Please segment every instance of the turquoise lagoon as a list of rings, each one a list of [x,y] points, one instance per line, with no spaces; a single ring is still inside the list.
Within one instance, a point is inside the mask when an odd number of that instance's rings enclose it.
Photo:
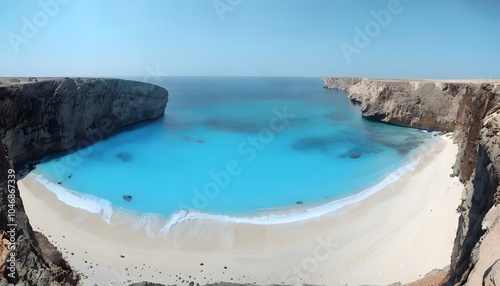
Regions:
[[[422,131],[363,120],[358,106],[349,101],[345,91],[323,89],[321,78],[239,77],[167,77],[156,83],[169,90],[169,101],[164,118],[140,125],[72,154],[48,158],[38,165],[33,174],[62,200],[69,205],[99,214],[108,222],[119,221],[120,214],[133,214],[148,233],[168,232],[170,226],[181,221],[200,218],[263,224],[285,223],[321,215],[362,199],[415,168],[418,161],[415,151],[432,140],[433,134]],[[151,231],[150,223],[155,225],[155,231]],[[132,196],[129,201],[123,196]]]

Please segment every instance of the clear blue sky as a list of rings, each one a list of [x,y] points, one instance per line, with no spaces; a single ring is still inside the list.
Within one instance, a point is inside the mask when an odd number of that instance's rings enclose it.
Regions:
[[[372,25],[368,44],[355,46],[356,28],[364,32],[371,21],[376,21],[372,12],[387,10],[392,0],[164,0],[138,1],[116,0],[57,0],[15,1],[1,0],[0,8],[0,76],[147,76],[150,72],[170,75],[259,76],[364,76],[386,78],[500,78],[500,0],[401,0],[396,13],[390,12],[391,18],[387,23]],[[342,43],[356,49],[347,59],[341,48]],[[53,3],[44,9],[40,3]]]

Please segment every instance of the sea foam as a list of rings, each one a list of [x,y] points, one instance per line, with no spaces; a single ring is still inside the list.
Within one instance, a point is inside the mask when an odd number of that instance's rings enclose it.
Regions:
[[[289,210],[285,213],[273,214],[269,214],[257,216],[232,216],[213,214],[209,214],[195,211],[185,210],[181,210],[170,217],[165,225],[161,230],[160,234],[166,235],[171,227],[176,224],[191,220],[214,220],[242,224],[268,225],[287,224],[316,218],[333,212],[343,207],[357,203],[365,199],[374,194],[378,191],[394,182],[406,174],[415,170],[419,163],[420,156],[417,159],[407,164],[390,174],[377,184],[366,189],[356,194],[340,199],[336,200],[317,206],[304,209],[294,210]]]
[[[91,213],[98,214],[107,224],[129,224],[135,229],[142,229],[151,237],[166,236],[173,226],[187,221],[202,220],[228,223],[262,225],[276,225],[293,223],[306,220],[314,219],[333,212],[341,208],[358,203],[374,194],[378,191],[396,181],[406,174],[410,173],[416,169],[422,157],[433,153],[441,141],[437,139],[429,142],[419,149],[414,151],[408,163],[389,174],[376,184],[353,195],[316,206],[291,208],[283,211],[267,212],[263,214],[252,216],[234,216],[206,213],[183,209],[178,211],[167,218],[159,214],[145,213],[140,214],[121,209],[114,209],[110,201],[91,195],[82,194],[53,183],[38,174],[29,174],[55,194],[59,200],[72,207],[83,209]]]
[[[102,217],[102,219],[108,223],[110,223],[113,215],[113,208],[111,202],[101,198],[88,194],[82,194],[78,192],[71,190],[67,189],[48,180],[41,175],[35,174],[30,173],[34,178],[42,184],[49,190],[55,194],[59,200],[70,206],[75,208],[79,208],[87,211],[91,213],[97,214]]]
[[[95,144],[77,165],[68,155],[40,163],[33,173],[44,175],[38,180],[68,205],[100,215],[108,224],[121,224],[143,230],[150,236],[163,236],[170,233],[186,239],[196,234],[202,237],[203,233],[192,229],[231,229],[233,223],[264,225],[290,224],[318,217],[362,200],[414,169],[420,160],[415,152],[419,147],[428,146],[429,135],[412,129],[382,124],[364,120],[358,107],[349,102],[346,92],[324,89],[320,78],[170,78],[163,85],[172,93],[164,121],[156,121],[118,134]],[[72,172],[62,177],[58,173],[61,167]],[[133,197],[132,203],[122,199],[124,195]],[[227,172],[230,165],[235,166],[234,172]]]

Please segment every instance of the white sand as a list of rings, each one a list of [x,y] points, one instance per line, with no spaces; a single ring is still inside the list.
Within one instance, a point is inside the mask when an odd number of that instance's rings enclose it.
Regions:
[[[347,285],[376,284],[386,285],[396,281],[409,282],[420,278],[432,269],[445,267],[449,263],[458,220],[456,209],[459,203],[463,186],[457,179],[449,176],[458,149],[450,138],[442,137],[444,142],[433,155],[423,158],[418,168],[360,203],[352,205],[316,219],[284,225],[265,226],[203,221],[191,221],[174,226],[168,236],[163,238],[148,238],[143,231],[132,230],[125,225],[108,225],[97,215],[67,206],[29,175],[18,183],[26,210],[34,229],[42,231],[63,253],[73,268],[84,274],[83,285],[127,285],[131,282],[148,281],[169,284],[188,285],[191,280],[203,284],[220,281],[265,284],[294,284]]]

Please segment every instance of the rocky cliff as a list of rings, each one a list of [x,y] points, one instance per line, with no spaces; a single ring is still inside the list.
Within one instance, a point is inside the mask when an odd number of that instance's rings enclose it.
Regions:
[[[0,144],[0,231],[2,242],[0,245],[0,266],[2,270],[0,274],[0,285],[7,285],[7,283],[30,285],[76,285],[79,279],[78,274],[74,272],[63,258],[61,253],[41,234],[33,231],[26,215],[16,182],[12,180],[12,173],[13,167],[10,161],[7,157],[5,145]]]
[[[24,79],[2,78],[0,83],[0,232],[2,239],[0,246],[0,285],[7,285],[8,282],[20,285],[77,285],[79,277],[62,257],[61,253],[51,244],[43,234],[34,232],[25,213],[22,200],[13,175],[14,165],[19,167],[30,161],[40,159],[49,153],[72,151],[103,139],[133,124],[157,118],[163,115],[169,95],[165,89],[151,84],[115,79],[88,79],[72,78],[56,79],[52,78],[38,79]]]
[[[0,136],[8,147],[9,154],[16,166],[30,161],[39,159],[49,153],[64,151],[71,151],[93,143],[109,136],[121,129],[132,124],[157,118],[163,114],[167,103],[168,95],[166,90],[156,85],[132,81],[115,79],[69,78],[60,79],[46,78],[44,79],[0,79]]]
[[[325,77],[324,79],[324,83],[325,87],[331,88],[333,89],[346,90],[352,86],[353,86],[359,83],[362,79],[362,78],[339,77],[338,77]]]
[[[346,78],[324,77],[325,88],[346,89],[351,101],[360,103],[363,116],[368,119],[399,125],[433,130],[454,131],[455,139],[459,146],[459,151],[454,169],[457,174],[465,185],[460,208],[461,214],[451,261],[451,269],[447,285],[495,285],[500,279],[499,265],[500,253],[500,212],[500,81],[386,80],[362,78]]]

